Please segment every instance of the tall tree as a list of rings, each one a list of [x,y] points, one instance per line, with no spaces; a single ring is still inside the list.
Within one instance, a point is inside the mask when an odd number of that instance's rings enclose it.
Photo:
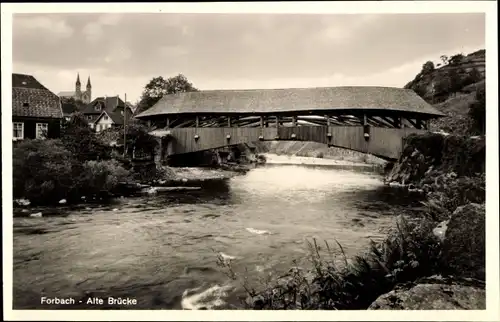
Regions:
[[[443,64],[444,65],[448,64],[449,60],[449,57],[446,55],[441,55],[440,58],[442,60]]]
[[[199,91],[193,85],[183,74],[179,74],[179,75],[165,79],[161,76],[153,78],[145,87],[140,100],[137,105],[136,114],[140,113],[150,108],[160,100],[164,95],[185,92],[190,92]]]
[[[453,56],[449,58],[449,63],[450,65],[454,65],[460,63],[465,57],[462,53],[454,55]]]

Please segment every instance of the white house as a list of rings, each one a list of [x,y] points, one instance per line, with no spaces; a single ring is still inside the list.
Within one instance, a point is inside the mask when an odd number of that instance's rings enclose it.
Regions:
[[[93,123],[93,127],[97,133],[115,126],[122,126],[124,123],[124,108],[118,105],[113,111],[105,110],[101,113],[97,119]],[[126,110],[127,115],[126,116],[128,121],[132,115],[131,109],[127,107]]]

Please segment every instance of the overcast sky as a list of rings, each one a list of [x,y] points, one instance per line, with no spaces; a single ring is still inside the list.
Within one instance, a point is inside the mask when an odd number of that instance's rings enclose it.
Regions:
[[[33,75],[53,92],[73,90],[78,71],[84,88],[89,74],[93,88],[92,97],[127,93],[128,100],[134,102],[139,98],[144,86],[154,76],[170,77],[182,72],[198,89],[276,88],[357,85],[403,86],[419,72],[423,63],[428,60],[438,61],[441,54],[451,55],[460,52],[466,54],[485,47],[485,14],[405,14],[383,15],[320,15],[204,14],[15,14],[13,25],[13,71]]]

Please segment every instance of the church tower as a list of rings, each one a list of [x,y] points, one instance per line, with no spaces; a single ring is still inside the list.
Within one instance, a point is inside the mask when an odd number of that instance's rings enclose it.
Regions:
[[[78,72],[77,77],[77,78],[75,86],[75,95],[77,100],[81,100],[82,95],[81,90],[81,84],[79,74]]]
[[[90,76],[88,76],[88,82],[87,80],[86,90],[88,103],[92,102],[91,101],[91,94],[92,88],[90,80]]]

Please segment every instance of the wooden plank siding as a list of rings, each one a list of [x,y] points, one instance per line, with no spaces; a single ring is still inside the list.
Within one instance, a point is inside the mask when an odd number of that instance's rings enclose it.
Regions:
[[[187,153],[223,147],[226,146],[254,142],[259,140],[259,136],[262,135],[264,140],[274,140],[277,135],[277,128],[247,128],[225,127],[223,128],[177,128],[171,129],[170,139],[168,141],[169,146],[168,148],[169,154],[178,154]],[[229,140],[226,135],[230,136]],[[194,138],[198,135],[197,139]]]
[[[264,128],[256,127],[238,128],[234,127],[214,128],[177,128],[171,129],[171,133],[165,145],[166,152],[160,153],[167,155],[188,153],[218,148],[226,146],[254,142],[258,141],[260,136],[266,141],[275,140],[293,140],[318,142],[333,146],[371,154],[388,159],[397,159],[402,151],[403,143],[403,138],[412,133],[423,133],[427,131],[413,128],[386,128],[370,127],[370,135],[367,140],[364,136],[364,126],[297,126],[293,127]]]

